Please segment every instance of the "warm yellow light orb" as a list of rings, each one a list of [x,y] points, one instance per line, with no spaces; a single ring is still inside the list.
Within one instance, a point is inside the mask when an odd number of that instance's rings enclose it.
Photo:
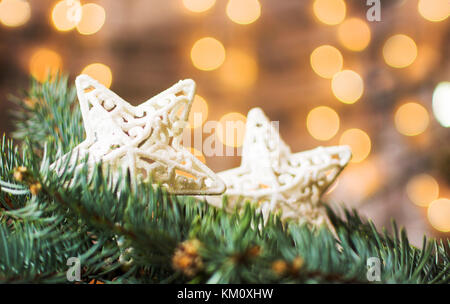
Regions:
[[[184,7],[190,11],[197,13],[204,12],[208,10],[215,4],[216,0],[183,0],[183,3]]]
[[[412,64],[415,60],[417,56],[418,52],[416,44],[413,39],[406,35],[400,34],[392,36],[385,42],[383,49],[383,54],[385,62],[390,66],[396,68],[404,68]]]
[[[351,163],[358,163],[366,159],[369,154],[371,150],[371,142],[370,138],[367,133],[359,129],[354,128],[347,130],[341,135],[340,140],[340,145],[347,145],[351,147],[352,155]]]
[[[2,0],[0,3],[0,22],[4,25],[10,27],[17,27],[22,25],[26,23],[30,19],[31,13],[31,9],[28,1],[22,0]]]
[[[330,25],[336,25],[342,22],[346,15],[346,3],[342,0],[315,0],[313,5],[313,9],[314,13],[318,20],[325,24]]]
[[[442,126],[446,128],[450,128],[450,82],[445,81],[438,84],[433,92],[432,105],[433,112],[436,119],[440,124]]]
[[[429,205],[433,201],[437,199],[439,194],[439,186],[436,180],[431,176],[427,174],[420,174],[413,177],[408,183],[406,187],[406,191],[409,198],[413,203],[419,206],[425,207]]]
[[[338,72],[342,69],[343,65],[343,57],[340,51],[334,47],[329,45],[323,45],[316,48],[311,54],[310,59],[310,63],[315,73],[321,77],[325,78],[330,79]]]
[[[246,118],[243,114],[236,112],[232,112],[226,114],[220,118],[218,128],[217,127],[216,132],[218,138],[224,145],[232,147],[241,147],[244,139]]]
[[[311,110],[308,114],[306,124],[307,122],[307,129],[311,136],[318,140],[325,141],[330,139],[335,136],[339,129],[340,121],[338,114],[332,108],[324,106],[320,106]]]
[[[433,22],[438,22],[447,19],[450,14],[450,4],[448,0],[419,0],[418,5],[418,10],[421,16],[426,19]]]
[[[402,134],[408,136],[413,136],[418,135],[424,132],[428,126],[429,122],[429,115],[426,109],[421,105],[415,102],[407,102],[399,107],[395,113],[395,124],[398,131]]]
[[[341,24],[339,25],[338,32],[338,38],[341,44],[348,49],[354,51],[361,51],[365,49],[368,45],[371,39],[371,32],[368,24],[364,21],[358,18],[351,18],[346,20]]]
[[[93,3],[89,3],[82,6],[82,14],[81,19],[77,25],[77,29],[80,34],[85,35],[90,35],[94,34],[100,30],[104,24],[106,19],[106,15],[105,11],[103,7],[97,4]]]
[[[344,103],[348,104],[352,104],[359,100],[363,94],[364,88],[364,84],[363,80],[359,74],[353,71],[349,70],[343,70],[343,71],[336,73],[333,77],[331,85],[333,93],[337,99]]]
[[[82,12],[82,8],[80,2],[76,0],[61,0],[53,7],[52,12],[52,20],[54,25],[57,30],[62,31],[67,31],[71,30],[77,26],[81,19]]]
[[[249,54],[248,53],[238,49],[228,49],[227,52],[226,59],[223,65],[220,69],[220,77],[224,84],[228,86],[233,89],[244,89],[252,86],[256,82],[258,75],[258,65],[254,57]]]
[[[29,69],[32,76],[39,81],[42,82],[46,81],[49,78],[51,81],[55,75],[61,70],[62,66],[62,59],[60,55],[54,51],[46,48],[40,48],[35,51],[32,55],[29,61]]]
[[[256,21],[260,17],[261,11],[261,6],[258,0],[229,0],[226,9],[227,16],[234,22],[243,25],[252,23]]]
[[[189,114],[189,120],[188,118],[190,128],[195,128],[199,127],[207,120],[208,114],[208,105],[205,99],[199,95],[195,95],[194,100],[191,107],[191,110]]]
[[[428,219],[431,225],[437,230],[444,232],[450,232],[450,199],[445,198],[441,198],[434,201],[429,205],[427,215],[428,215]]]
[[[81,74],[86,74],[90,76],[98,81],[106,87],[108,88],[111,86],[112,80],[112,73],[110,68],[104,64],[100,63],[94,63],[87,66],[82,70]]]
[[[225,49],[221,42],[214,38],[210,37],[202,38],[195,42],[191,50],[191,59],[193,63],[196,68],[201,70],[208,71],[214,70],[220,67],[223,63],[225,59],[226,54]]]

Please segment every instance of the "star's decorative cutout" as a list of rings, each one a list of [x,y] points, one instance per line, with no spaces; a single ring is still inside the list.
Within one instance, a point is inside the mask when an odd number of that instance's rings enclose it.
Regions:
[[[350,147],[345,146],[322,147],[299,153],[293,153],[280,137],[277,129],[269,120],[260,108],[253,108],[247,115],[246,131],[243,144],[241,166],[236,168],[218,173],[227,185],[228,208],[231,212],[235,207],[239,207],[247,200],[257,203],[259,209],[267,221],[269,213],[282,211],[282,219],[294,219],[301,223],[308,223],[316,227],[325,224],[332,228],[326,214],[325,209],[320,202],[321,196],[333,182],[349,161],[351,157]],[[218,207],[222,207],[222,200],[217,197],[208,197],[207,202]]]
[[[88,164],[90,168],[96,163],[101,162],[109,165],[113,173],[113,178],[117,178],[121,170],[129,169],[131,176],[138,176],[145,181],[151,180],[166,187],[169,193],[176,194],[194,194],[203,195],[220,194],[225,191],[225,185],[217,175],[181,145],[182,131],[186,125],[195,91],[195,82],[189,79],[180,81],[172,87],[139,105],[134,107],[117,95],[87,75],[79,75],[76,80],[77,93],[80,105],[87,138],[72,151],[69,163],[73,165],[79,159],[88,155]],[[67,154],[53,164],[56,168],[67,156]]]

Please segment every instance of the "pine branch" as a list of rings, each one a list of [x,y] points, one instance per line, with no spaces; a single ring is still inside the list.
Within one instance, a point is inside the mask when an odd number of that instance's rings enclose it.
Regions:
[[[326,228],[314,229],[291,222],[283,223],[278,216],[271,216],[266,224],[250,201],[243,210],[229,213],[211,206],[195,198],[169,195],[159,187],[138,182],[129,174],[121,177],[117,183],[112,183],[108,171],[100,164],[90,173],[84,160],[79,160],[81,171],[63,164],[58,174],[49,168],[53,160],[80,142],[83,136],[79,111],[74,104],[74,88],[67,88],[67,79],[61,78],[52,83],[33,83],[25,97],[36,102],[31,106],[24,106],[18,117],[16,138],[23,141],[20,152],[9,139],[3,138],[1,149],[0,185],[2,189],[0,200],[0,282],[66,282],[67,261],[68,257],[81,257],[83,269],[82,278],[87,284],[92,278],[105,282],[166,283],[184,282],[207,283],[367,283],[367,258],[376,257],[382,261],[381,281],[388,283],[450,283],[449,254],[450,243],[425,240],[421,249],[410,245],[405,230],[399,230],[393,222],[393,234],[377,231],[372,223],[364,221],[354,210],[328,208],[328,214],[336,230],[338,238]]]

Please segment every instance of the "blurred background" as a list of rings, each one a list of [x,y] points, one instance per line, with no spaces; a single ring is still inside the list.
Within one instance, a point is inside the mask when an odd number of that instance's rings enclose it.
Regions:
[[[406,228],[413,244],[420,245],[423,234],[448,239],[450,228],[450,30],[449,22],[450,6],[449,0],[381,0],[367,6],[364,0],[290,0],[281,1],[257,0],[63,0],[0,0],[0,131],[9,133],[12,128],[10,114],[14,107],[8,96],[28,87],[30,74],[40,80],[60,69],[69,75],[71,81],[82,72],[92,76],[133,104],[138,104],[172,85],[180,79],[191,78],[197,82],[197,94],[192,110],[203,114],[201,121],[191,121],[187,132],[200,132],[204,138],[215,132],[201,127],[205,121],[244,121],[249,108],[261,106],[272,121],[279,121],[280,134],[294,152],[330,145],[346,144],[351,146],[354,154],[352,161],[326,195],[326,200],[356,208],[379,227],[389,226],[392,218]],[[204,157],[197,152],[215,172],[239,166],[240,156]],[[237,138],[216,134],[221,144],[239,149],[244,129],[238,129]],[[381,20],[375,21],[378,12]]]

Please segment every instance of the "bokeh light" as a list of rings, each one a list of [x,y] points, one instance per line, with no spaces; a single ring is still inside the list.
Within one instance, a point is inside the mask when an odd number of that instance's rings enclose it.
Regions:
[[[82,8],[80,2],[76,0],[61,0],[55,4],[52,10],[52,21],[56,29],[60,31],[69,31],[75,28],[80,21],[82,14]]]
[[[243,114],[236,112],[231,112],[224,115],[220,118],[219,123],[216,130],[216,134],[219,140],[225,145],[231,147],[241,147],[244,139],[246,118]]]
[[[26,23],[30,19],[31,13],[31,9],[28,1],[22,0],[2,0],[0,3],[0,22],[4,25],[10,27],[17,27],[22,25]]]
[[[429,122],[429,116],[427,110],[423,106],[418,103],[414,102],[406,102],[397,109],[395,113],[395,125],[398,131],[402,134],[408,136],[415,136],[420,134],[424,132],[428,126]]]
[[[40,82],[44,82],[48,77],[51,81],[55,75],[61,70],[62,66],[62,59],[60,55],[56,52],[50,49],[44,48],[39,48],[33,53],[29,61],[29,69],[32,76]]]
[[[444,232],[450,232],[450,199],[445,198],[441,198],[434,201],[429,205],[427,215],[428,215],[428,219],[431,225],[437,230]]]
[[[344,191],[346,198],[356,201],[360,201],[365,199],[378,190],[384,179],[384,173],[378,161],[372,158],[369,158],[364,161],[359,163],[352,163],[347,166],[339,180],[340,185],[338,190]]]
[[[346,15],[346,3],[342,0],[315,0],[313,5],[313,9],[314,13],[318,20],[325,24],[330,25],[336,25],[342,22]]]
[[[208,114],[208,105],[205,99],[199,95],[196,94],[193,101],[189,115],[189,119],[188,119],[190,128],[195,128],[199,127],[207,120]]]
[[[383,56],[386,63],[390,66],[396,68],[404,68],[412,64],[415,60],[418,52],[416,44],[414,40],[408,36],[402,34],[398,34],[390,37],[385,43],[383,49]]]
[[[106,87],[108,88],[111,86],[112,80],[112,72],[110,68],[106,65],[101,63],[92,63],[87,66],[82,70],[81,74],[86,74],[98,81]]]
[[[363,80],[359,74],[351,70],[343,70],[343,71],[336,73],[333,78],[331,83],[333,93],[337,99],[344,103],[348,104],[352,104],[360,99],[364,91],[364,84]]]
[[[362,51],[367,47],[370,42],[371,38],[371,32],[368,24],[364,21],[358,18],[351,18],[346,20],[341,24],[339,25],[338,32],[338,38],[341,44],[348,49],[354,51]]]
[[[312,137],[318,140],[325,141],[330,139],[335,136],[339,129],[340,121],[338,114],[332,108],[324,106],[320,106],[311,110],[308,115],[306,123],[308,131]]]
[[[204,37],[195,42],[191,50],[191,59],[193,64],[196,68],[201,70],[208,71],[214,70],[218,68],[222,65],[225,60],[226,55],[225,49],[221,42],[214,38],[210,37]]]
[[[229,18],[234,22],[243,25],[252,23],[256,21],[260,17],[261,11],[261,6],[258,0],[229,0],[226,9],[226,13]]]
[[[85,35],[91,35],[97,33],[101,29],[104,24],[106,19],[106,15],[105,11],[103,7],[97,4],[93,3],[89,3],[82,6],[82,14],[81,19],[77,25],[77,29],[80,34]]]
[[[432,104],[433,113],[436,119],[442,126],[447,128],[450,127],[450,82],[442,82],[437,85],[434,91],[433,95]]]
[[[254,84],[257,79],[258,75],[258,66],[257,62],[253,56],[241,50],[237,49],[228,49],[226,55],[226,59],[223,65],[220,69],[220,78],[224,83],[224,84],[233,89],[244,89],[250,87]]]
[[[448,0],[419,0],[418,5],[418,10],[421,16],[426,19],[433,22],[437,22],[445,20],[449,16],[450,12],[450,4]]]
[[[343,57],[340,51],[334,47],[329,45],[323,45],[316,48],[311,54],[310,59],[310,63],[315,73],[321,77],[325,78],[330,79],[338,72],[342,69],[343,65]]]
[[[215,4],[216,0],[183,0],[183,3],[184,7],[190,11],[197,13],[204,12],[208,10]]]
[[[369,154],[371,150],[371,142],[370,138],[367,133],[360,129],[355,128],[346,130],[341,136],[339,143],[341,145],[347,145],[351,147],[352,155],[351,162],[358,163],[366,159]]]
[[[406,187],[406,192],[410,200],[415,204],[419,206],[424,207],[428,206],[431,202],[437,199],[439,195],[439,186],[436,180],[431,176],[427,174],[419,174],[410,179]]]

